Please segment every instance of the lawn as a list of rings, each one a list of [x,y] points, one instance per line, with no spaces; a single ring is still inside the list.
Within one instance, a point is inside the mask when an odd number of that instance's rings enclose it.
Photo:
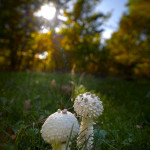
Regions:
[[[96,78],[90,75],[77,75],[71,76],[70,74],[40,73],[7,73],[1,72],[0,77],[0,149],[5,150],[11,150],[15,149],[24,150],[51,149],[51,146],[45,143],[40,134],[40,130],[43,123],[42,119],[57,111],[58,108],[69,108],[69,111],[74,112],[72,108],[73,101],[78,94],[89,91],[100,97],[104,107],[103,115],[98,118],[94,127],[94,150],[117,150],[148,150],[150,146],[150,81],[143,80],[137,81],[127,81],[116,78]],[[75,144],[73,144],[72,149],[74,149]]]

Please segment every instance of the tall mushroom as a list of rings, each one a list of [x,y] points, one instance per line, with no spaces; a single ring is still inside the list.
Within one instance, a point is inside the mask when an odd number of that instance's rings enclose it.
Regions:
[[[69,137],[71,134],[71,139],[75,137],[78,134],[79,130],[79,125],[77,120],[73,114],[65,109],[61,111],[59,108],[58,111],[53,114],[49,116],[45,122],[42,127],[41,132],[43,138],[47,143],[51,144],[54,150],[57,145],[57,150],[65,150],[67,145],[68,139],[69,141]],[[69,146],[68,149],[69,150]]]
[[[89,93],[91,92],[86,92],[86,93],[78,95],[76,99],[75,98],[74,106],[73,106],[76,113],[82,118],[79,134],[77,141],[78,146],[81,148],[89,150],[92,149],[93,139],[93,119],[97,118],[98,117],[102,114],[103,108],[102,102],[101,102],[99,97],[98,97],[94,94]]]

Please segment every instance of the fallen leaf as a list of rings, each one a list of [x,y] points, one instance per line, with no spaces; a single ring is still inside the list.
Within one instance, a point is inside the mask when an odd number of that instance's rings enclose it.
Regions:
[[[76,65],[74,63],[73,66],[71,70],[71,76],[74,76],[75,75],[75,71]]]
[[[63,85],[60,87],[60,92],[64,93],[68,95],[70,95],[72,91],[72,87],[71,86],[67,86]]]
[[[24,104],[24,109],[29,110],[32,108],[31,104],[31,100],[29,99],[25,101]]]
[[[9,132],[11,135],[15,134],[13,130],[13,127],[11,126],[9,126]]]
[[[137,128],[139,129],[144,128],[140,125],[136,125]]]
[[[16,135],[15,134],[11,136],[12,140],[15,140],[16,139]]]
[[[56,87],[56,82],[54,78],[51,82],[51,89],[55,89]]]

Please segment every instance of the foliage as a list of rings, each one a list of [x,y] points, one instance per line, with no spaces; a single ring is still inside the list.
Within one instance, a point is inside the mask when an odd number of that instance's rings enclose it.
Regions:
[[[60,34],[64,37],[61,41],[61,46],[64,50],[65,55],[67,59],[68,66],[70,69],[75,65],[78,71],[84,71],[92,73],[94,73],[98,72],[98,60],[100,41],[100,34],[102,31],[101,27],[102,23],[106,17],[102,13],[94,11],[96,5],[99,1],[78,0],[74,5],[73,9],[72,11],[68,11],[66,10],[64,14],[68,19],[65,23],[63,28]]]
[[[112,72],[116,74],[121,74],[130,77],[134,75],[139,76],[141,76],[150,77],[150,69],[149,71],[150,65],[150,31],[150,12],[149,8],[150,4],[148,1],[144,0],[140,0],[136,1],[134,0],[130,0],[127,6],[128,6],[129,10],[129,13],[123,15],[123,16],[120,22],[120,27],[118,31],[113,34],[111,39],[109,40],[108,41],[108,47],[107,47],[110,51],[110,55],[112,59],[113,57],[112,65],[110,68],[110,72]]]
[[[8,58],[5,62],[7,66],[10,66],[12,70],[19,70],[19,68],[18,64],[20,64],[22,59],[22,53],[28,49],[27,43],[31,38],[31,33],[35,32],[39,27],[39,24],[37,24],[37,20],[33,15],[34,11],[38,9],[40,5],[40,2],[36,2],[32,0],[27,1],[21,0],[17,1],[9,0],[7,1],[3,0],[1,1],[0,10],[0,21],[1,19],[0,28],[0,37],[2,48],[1,46],[2,52],[4,52],[4,57]]]
[[[0,131],[1,136],[0,139],[0,149],[50,149],[50,145],[46,144],[42,138],[40,132],[41,126],[43,122],[39,120],[47,117],[58,109],[62,107],[60,102],[63,102],[65,108],[69,108],[73,106],[73,101],[70,101],[70,96],[74,99],[78,93],[83,93],[89,91],[99,96],[103,102],[104,108],[104,113],[96,122],[94,129],[94,149],[99,150],[100,148],[105,150],[112,149],[141,149],[148,150],[150,146],[149,135],[150,130],[149,125],[150,117],[149,112],[150,100],[150,82],[145,80],[135,82],[131,82],[113,78],[102,79],[87,75],[83,77],[76,75],[73,77],[68,74],[48,74],[42,73],[38,74],[32,73],[5,73],[1,72],[0,76],[1,80],[0,85],[0,124],[1,122]],[[69,95],[59,90],[62,85],[71,86],[70,81],[75,84],[75,92]],[[55,80],[56,83],[54,89],[51,85],[51,80]],[[75,139],[74,140],[72,147],[73,150],[76,146]],[[29,107],[25,104],[27,100]],[[23,127],[27,129],[22,132]],[[74,112],[71,108],[70,112]]]
[[[31,71],[63,72],[67,72],[72,69],[77,72],[84,72],[104,76],[109,75],[122,76],[126,78],[144,78],[142,77],[150,78],[150,12],[149,8],[150,4],[147,0],[129,0],[128,5],[127,3],[128,11],[121,18],[118,31],[114,32],[111,39],[107,40],[105,44],[101,43],[102,26],[105,20],[108,19],[109,15],[105,15],[95,9],[100,2],[100,0],[95,0],[91,1],[87,0],[79,0],[75,1],[65,0],[59,0],[55,1],[51,0],[46,0],[42,1],[36,0],[30,0],[26,1],[22,0],[17,1],[9,0],[8,1],[2,0],[0,6],[0,17],[1,21],[0,26],[0,66],[1,70],[22,71],[33,70]],[[41,17],[35,17],[34,13],[43,5],[50,2],[52,2],[56,8],[56,13],[53,20],[49,21]],[[40,29],[44,26],[50,28],[49,33],[40,33]],[[59,15],[64,16],[66,21],[59,19]],[[56,32],[54,28],[60,27],[60,32]]]
[[[21,0],[16,0],[18,1],[10,0],[1,0],[0,5],[0,21],[1,19],[0,28],[0,42],[1,46],[0,57],[0,65],[1,69],[10,70],[24,70],[31,69],[32,63],[33,65],[35,53],[38,53],[40,48],[35,46],[37,45],[36,41],[37,39],[33,37],[33,34],[37,34],[40,30],[44,23],[44,26],[51,26],[49,27],[57,26],[60,22],[59,18],[58,20],[56,15],[59,15],[59,12],[62,7],[66,7],[65,4],[67,2],[61,2],[61,0],[56,1],[50,0],[45,0],[41,1],[37,0],[27,0],[29,1]],[[53,2],[55,5],[57,9],[56,10],[56,14],[53,23],[48,23],[48,21],[43,18],[39,17],[37,17],[33,14],[45,3],[50,3],[48,2]],[[35,44],[34,48],[31,44]],[[40,37],[41,38],[44,36]],[[34,42],[32,41],[35,40]]]

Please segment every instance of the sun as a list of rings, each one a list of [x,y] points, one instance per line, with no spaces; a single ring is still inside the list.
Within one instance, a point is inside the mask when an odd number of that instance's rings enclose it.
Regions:
[[[50,3],[51,4],[46,4],[42,6],[41,6],[40,10],[35,13],[35,16],[42,17],[48,20],[52,20],[54,17],[56,12],[56,8]]]

